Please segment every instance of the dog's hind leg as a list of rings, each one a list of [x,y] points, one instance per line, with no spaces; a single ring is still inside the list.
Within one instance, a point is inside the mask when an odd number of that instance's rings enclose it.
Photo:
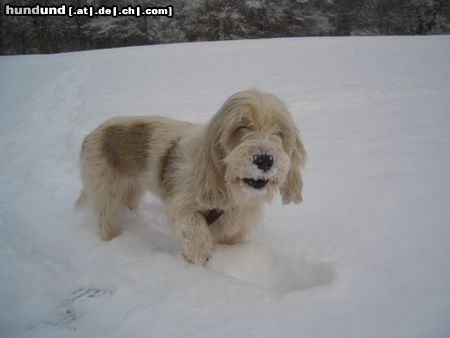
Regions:
[[[99,183],[98,181],[92,194],[93,195],[94,209],[97,215],[97,222],[102,240],[109,240],[121,234],[121,230],[119,224],[118,213],[121,207],[120,198],[120,190],[116,182],[106,180]]]
[[[139,203],[145,191],[143,184],[136,179],[127,179],[124,183],[121,199],[122,204],[131,210],[135,210],[139,205]]]
[[[121,231],[116,224],[115,226],[114,223],[114,219],[115,221],[114,215],[111,214],[113,211],[108,208],[103,208],[105,209],[101,210],[99,215],[98,216],[98,222],[100,233],[101,236],[103,240],[108,241],[119,235],[120,235]]]

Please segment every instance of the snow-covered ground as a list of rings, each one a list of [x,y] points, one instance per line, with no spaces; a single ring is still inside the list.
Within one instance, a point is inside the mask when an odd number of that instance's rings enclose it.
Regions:
[[[50,55],[0,57],[0,336],[5,337],[399,337],[445,338],[450,334],[450,36],[431,37],[303,38],[166,45]],[[102,242],[95,229],[92,214],[73,211],[73,204],[80,190],[78,155],[83,136],[111,116],[153,114],[194,121],[207,121],[231,93],[254,86],[276,94],[286,101],[301,132],[309,157],[304,176],[304,204],[283,206],[279,199],[266,207],[264,218],[244,245],[217,247],[206,269],[185,262],[158,200],[148,195],[137,214],[130,214],[124,234],[110,242]]]

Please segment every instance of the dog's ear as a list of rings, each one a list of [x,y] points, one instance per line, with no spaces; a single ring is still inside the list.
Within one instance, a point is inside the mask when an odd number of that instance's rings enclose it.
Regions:
[[[225,166],[224,162],[225,154],[226,132],[233,124],[234,118],[242,115],[248,104],[247,96],[242,92],[238,92],[227,99],[206,126],[205,130],[199,143],[199,154],[200,158],[198,162],[199,166],[195,173],[197,176],[197,188],[198,192],[197,201],[206,208],[216,208],[223,209],[229,202],[229,197],[227,187],[225,183]]]
[[[306,153],[303,145],[298,134],[298,130],[294,128],[293,135],[292,135],[295,139],[294,144],[291,148],[290,156],[291,162],[290,168],[288,172],[285,180],[281,186],[280,191],[284,205],[293,202],[299,204],[302,200],[302,194],[303,182],[300,169],[304,164],[306,160]]]
[[[197,189],[198,193],[197,200],[200,204],[206,208],[222,208],[227,204],[228,198],[224,179],[225,171],[223,160],[225,155],[220,140],[220,136],[223,130],[217,118],[213,118],[206,127],[202,138],[200,139],[198,167],[194,168],[196,177]]]

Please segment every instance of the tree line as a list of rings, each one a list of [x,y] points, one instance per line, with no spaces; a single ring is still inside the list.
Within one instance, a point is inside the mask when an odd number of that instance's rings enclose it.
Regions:
[[[450,34],[450,1],[446,0],[275,0],[174,0],[170,1],[148,0],[87,0],[44,0],[38,1],[16,0],[0,0],[1,7],[0,24],[0,54],[52,53],[114,47],[196,41],[308,36],[385,35]],[[62,4],[77,7],[89,5],[96,7],[102,6],[123,8],[129,6],[139,6],[146,8],[173,6],[174,17],[128,16],[113,17],[109,16],[85,16],[17,16],[5,15],[4,10],[6,3],[12,6],[58,6]]]

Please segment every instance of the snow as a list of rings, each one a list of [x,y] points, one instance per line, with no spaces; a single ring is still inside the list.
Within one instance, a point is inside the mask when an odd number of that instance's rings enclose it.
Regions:
[[[0,336],[5,337],[428,337],[450,337],[450,136],[450,36],[430,37],[302,38],[185,44],[139,47],[50,55],[0,57],[0,301]],[[305,171],[304,204],[283,206],[278,198],[265,208],[264,217],[245,243],[234,246],[217,246],[206,269],[191,265],[182,258],[179,244],[170,230],[160,202],[149,194],[136,214],[129,213],[124,234],[110,242],[102,242],[95,229],[93,216],[86,211],[76,212],[72,209],[80,189],[78,155],[83,137],[105,119],[113,116],[152,114],[204,123],[231,93],[254,86],[276,94],[286,101],[300,130],[309,157]]]

